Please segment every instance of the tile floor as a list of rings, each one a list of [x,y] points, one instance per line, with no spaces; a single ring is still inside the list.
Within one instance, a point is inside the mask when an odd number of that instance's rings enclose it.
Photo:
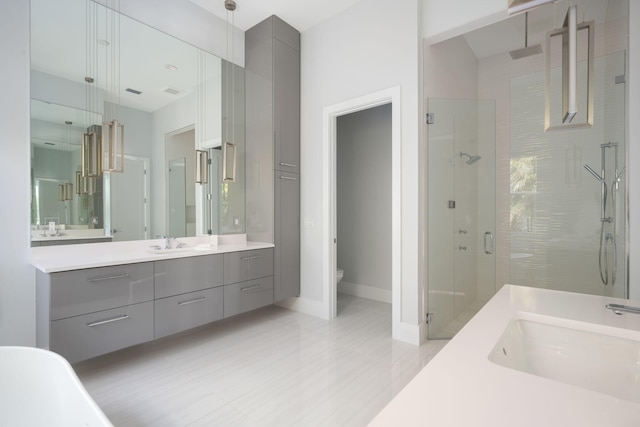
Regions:
[[[419,347],[391,339],[391,305],[340,294],[338,300],[338,317],[331,322],[272,306],[180,334],[76,364],[74,368],[87,389],[115,426],[269,426],[366,425],[448,341],[431,341]]]

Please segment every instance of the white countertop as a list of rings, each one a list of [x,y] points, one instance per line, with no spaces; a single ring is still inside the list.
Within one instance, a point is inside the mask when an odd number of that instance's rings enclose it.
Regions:
[[[215,254],[268,248],[274,247],[273,243],[247,242],[243,235],[233,235],[229,236],[219,236],[218,246],[209,246],[209,237],[176,238],[177,242],[187,243],[188,247],[166,251],[156,251],[151,247],[164,244],[163,239],[82,244],[57,246],[37,247],[31,248],[31,264],[37,269],[45,273],[49,273],[115,265],[127,264]]]
[[[520,426],[581,426],[640,426],[640,404],[614,397],[609,395],[500,366],[490,361],[488,356],[512,318],[528,318],[534,320],[552,319],[589,325],[596,330],[614,327],[619,336],[639,340],[640,336],[640,315],[630,314],[619,316],[604,307],[608,302],[640,306],[640,302],[620,299],[505,285],[486,305],[371,422],[371,426],[401,425],[406,426]]]

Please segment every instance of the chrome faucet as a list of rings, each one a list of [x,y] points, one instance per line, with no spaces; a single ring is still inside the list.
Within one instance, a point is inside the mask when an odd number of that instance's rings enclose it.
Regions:
[[[640,314],[640,307],[630,306],[618,304],[615,304],[612,303],[605,306],[608,309],[612,310],[615,314],[620,315],[621,315],[625,312],[629,313]]]
[[[176,240],[175,239],[174,237],[168,236],[156,236],[159,238],[164,239],[164,245],[163,249],[171,249],[172,247],[172,241]]]

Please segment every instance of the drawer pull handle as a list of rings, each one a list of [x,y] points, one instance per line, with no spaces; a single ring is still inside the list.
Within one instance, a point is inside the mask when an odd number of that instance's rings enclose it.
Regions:
[[[296,178],[283,176],[280,176],[281,179],[288,180],[296,181]]]
[[[92,322],[87,324],[88,327],[93,327],[118,321],[126,319],[130,317],[127,315],[122,315],[120,316],[100,321]]]
[[[190,300],[179,302],[178,303],[179,306],[182,306],[198,302],[203,301],[207,299],[207,297],[203,296]]]
[[[262,288],[262,285],[253,285],[255,286],[244,287],[246,288],[241,288],[241,292],[248,292]]]
[[[98,282],[102,281],[111,280],[129,277],[129,273],[125,273],[123,274],[111,276],[91,278],[87,279],[88,282]]]
[[[297,167],[297,165],[288,163],[280,162],[280,166],[290,167],[294,167],[293,168]]]
[[[242,261],[246,261],[256,259],[262,258],[262,255],[255,255],[257,256],[242,257],[241,259]]]

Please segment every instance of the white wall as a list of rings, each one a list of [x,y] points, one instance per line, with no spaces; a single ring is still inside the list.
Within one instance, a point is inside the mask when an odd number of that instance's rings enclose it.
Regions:
[[[303,223],[312,221],[315,226],[302,228],[301,247],[301,298],[322,303],[323,285],[323,265],[330,262],[323,257],[323,208],[321,195],[323,190],[323,170],[328,167],[319,160],[323,158],[322,135],[322,111],[325,107],[394,86],[401,86],[402,131],[402,265],[402,294],[401,321],[416,328],[419,323],[418,290],[418,264],[420,260],[418,244],[419,224],[418,209],[420,197],[418,179],[419,152],[418,131],[418,73],[419,67],[418,0],[405,0],[394,6],[383,0],[363,0],[338,15],[302,33],[301,45],[301,212]]]
[[[29,48],[29,2],[22,0],[3,0],[0,4],[0,55],[3,59],[3,79],[5,83],[5,93],[0,99],[0,146],[2,161],[0,169],[0,199],[12,209],[0,209],[0,223],[4,224],[0,249],[0,345],[33,345],[35,341],[35,309],[34,270],[29,266],[30,181],[29,106],[29,69],[30,65]]]
[[[338,117],[337,122],[337,231],[338,235],[337,258],[337,266],[344,269],[344,281],[338,285],[340,291],[374,299],[377,294],[387,295],[385,301],[391,301],[391,201],[392,181],[391,158],[391,104],[381,106]],[[366,293],[370,287],[388,291],[381,293]]]

